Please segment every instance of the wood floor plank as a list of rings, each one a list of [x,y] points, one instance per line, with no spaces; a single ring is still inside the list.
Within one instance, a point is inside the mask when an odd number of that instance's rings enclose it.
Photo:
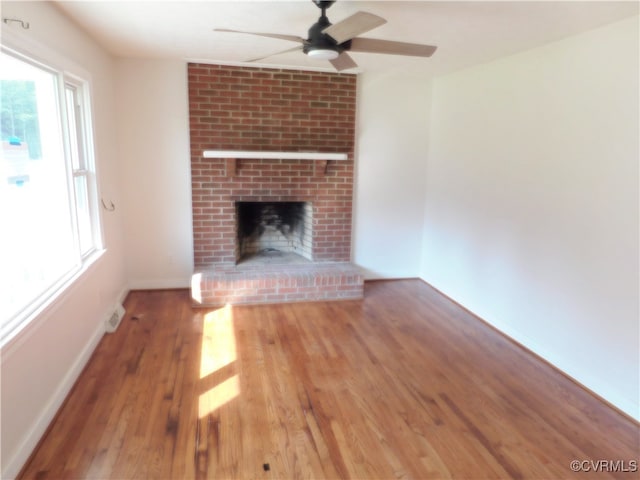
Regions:
[[[142,479],[259,479],[294,478],[501,479],[505,478],[542,479],[594,477],[594,473],[571,472],[571,460],[605,460],[640,461],[640,427],[422,282],[405,280],[367,283],[364,301],[351,301],[192,309],[188,291],[133,291],[126,300],[126,316],[117,332],[105,336],[19,478],[26,479]],[[638,478],[634,472],[602,471],[595,478]]]

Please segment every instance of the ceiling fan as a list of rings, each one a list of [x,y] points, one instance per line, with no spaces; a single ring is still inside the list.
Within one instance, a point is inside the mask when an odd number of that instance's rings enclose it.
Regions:
[[[292,35],[250,32],[226,29],[215,29],[215,31],[247,34],[292,41],[300,44],[296,47],[263,57],[252,59],[252,62],[261,60],[270,56],[298,50],[302,50],[309,57],[322,60],[329,60],[336,70],[340,71],[356,67],[357,65],[347,52],[360,52],[425,57],[430,57],[437,50],[435,46],[356,37],[387,22],[385,19],[373,14],[360,11],[335,24],[331,24],[326,15],[326,11],[336,0],[312,0],[321,10],[321,15],[318,20],[309,30],[307,39]]]

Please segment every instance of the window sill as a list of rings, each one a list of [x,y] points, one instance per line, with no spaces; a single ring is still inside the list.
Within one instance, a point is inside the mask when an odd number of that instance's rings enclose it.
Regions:
[[[45,319],[50,315],[55,312],[61,303],[69,299],[73,292],[74,287],[78,285],[80,281],[98,262],[103,256],[107,249],[100,249],[89,255],[78,269],[70,273],[62,279],[38,300],[34,301],[34,307],[26,311],[21,322],[5,335],[2,331],[3,337],[0,344],[1,357],[0,363],[7,359],[10,354],[15,350],[35,332],[39,329]]]

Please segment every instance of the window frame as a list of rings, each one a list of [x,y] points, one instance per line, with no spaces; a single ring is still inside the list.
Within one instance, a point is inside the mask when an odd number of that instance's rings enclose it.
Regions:
[[[91,75],[59,55],[43,47],[28,39],[6,37],[4,31],[0,51],[9,56],[55,75],[56,81],[56,105],[58,109],[57,135],[62,137],[66,186],[68,193],[68,207],[72,222],[71,226],[75,259],[66,272],[50,282],[37,296],[6,318],[0,318],[0,346],[3,350],[26,330],[28,326],[37,324],[36,320],[49,309],[54,307],[57,302],[105,252],[102,214],[98,201],[100,197],[93,126]],[[90,248],[81,249],[76,186],[76,178],[85,178],[88,214],[90,229]],[[78,152],[81,159],[80,168],[74,168],[67,110],[67,87],[73,90],[75,118],[75,133],[78,143]]]
[[[76,240],[80,242],[78,249],[81,259],[85,259],[102,248],[101,224],[99,214],[97,188],[97,178],[94,151],[95,147],[93,140],[90,113],[88,91],[87,81],[68,74],[64,74],[64,84],[65,98],[67,90],[73,90],[74,110],[75,120],[74,125],[76,130],[75,135],[77,139],[78,168],[74,167],[72,152],[73,147],[69,145],[69,158],[67,164],[71,169],[72,180],[68,183],[73,193],[73,202],[75,217]],[[91,245],[88,250],[83,250],[81,244],[82,234],[79,229],[78,208],[78,194],[75,181],[78,178],[85,178],[87,206],[90,222]],[[67,99],[64,104],[69,107]],[[67,124],[70,128],[67,114]]]

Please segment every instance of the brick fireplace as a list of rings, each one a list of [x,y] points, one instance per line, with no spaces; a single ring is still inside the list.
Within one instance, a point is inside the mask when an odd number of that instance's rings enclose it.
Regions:
[[[260,257],[273,258],[281,258],[283,254],[291,253],[313,261],[313,202],[236,202],[236,218],[237,242],[236,263],[256,262]]]
[[[195,279],[199,302],[204,304],[273,302],[332,298],[356,298],[362,294],[362,277],[350,262],[353,184],[353,162],[356,100],[356,75],[198,64],[188,64],[190,115],[192,192]],[[312,208],[310,227],[313,233],[306,254],[307,264],[243,267],[238,226],[238,213],[241,205],[256,205],[260,202],[279,204],[297,202]],[[346,154],[346,160],[316,160],[271,158],[205,158],[205,152],[222,150],[265,152],[317,152]],[[260,285],[266,285],[264,294],[260,294]],[[322,292],[322,286],[331,286]]]

